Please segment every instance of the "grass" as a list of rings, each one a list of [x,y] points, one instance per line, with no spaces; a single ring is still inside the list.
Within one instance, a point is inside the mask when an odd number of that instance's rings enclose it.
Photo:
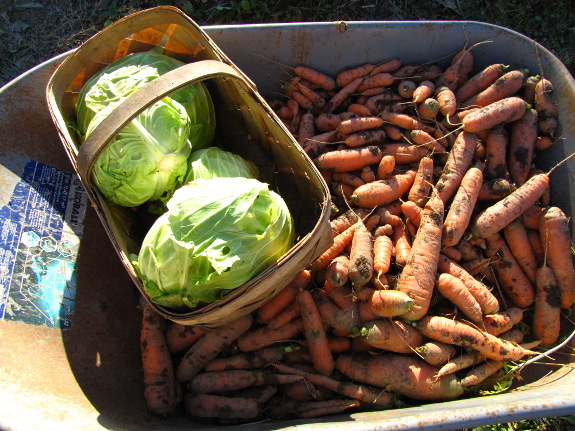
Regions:
[[[201,25],[282,22],[291,22],[373,20],[457,20],[486,22],[512,29],[537,41],[556,55],[573,75],[575,75],[575,3],[571,0],[429,0],[425,2],[416,2],[408,0],[378,0],[370,1],[348,0],[306,0],[292,1],[234,0],[230,1],[188,0],[165,1],[157,0],[66,0],[9,1],[0,1],[0,86],[40,63],[77,46],[89,37],[120,17],[136,11],[163,4],[170,4],[180,8]],[[495,430],[502,431],[536,430],[563,431],[575,429],[575,416],[560,418],[549,418],[484,426],[472,430],[477,431]]]

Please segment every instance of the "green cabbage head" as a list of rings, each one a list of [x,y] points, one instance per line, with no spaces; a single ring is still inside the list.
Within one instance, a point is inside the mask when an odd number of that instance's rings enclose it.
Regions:
[[[168,210],[157,219],[144,238],[139,254],[134,262],[134,266],[150,299],[155,303],[178,310],[190,309],[202,304],[218,301],[233,289],[248,281],[275,262],[292,247],[294,239],[293,220],[285,203],[279,195],[269,189],[267,184],[251,178],[220,178],[199,179],[183,186],[177,190],[167,204]]]
[[[193,152],[189,158],[188,171],[184,180],[184,184],[199,179],[208,179],[216,177],[241,177],[258,179],[259,174],[258,169],[254,164],[231,152],[223,150],[214,146]]]
[[[125,206],[137,206],[150,201],[166,201],[183,182],[187,169],[188,158],[191,152],[211,145],[215,129],[215,115],[212,100],[204,84],[200,83],[183,88],[160,100],[137,116],[118,134],[97,159],[91,175],[95,185],[110,203]],[[111,64],[92,77],[81,89],[76,106],[77,128],[81,142],[121,103],[132,94],[155,78],[184,64],[155,50],[127,55]]]

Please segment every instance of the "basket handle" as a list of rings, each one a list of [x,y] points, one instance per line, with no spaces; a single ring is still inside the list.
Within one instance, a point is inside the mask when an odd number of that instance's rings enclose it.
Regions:
[[[134,93],[124,101],[109,115],[100,123],[80,146],[77,158],[77,169],[86,186],[92,186],[90,174],[94,164],[101,153],[111,141],[133,118],[159,100],[176,90],[201,81],[216,77],[224,77],[235,78],[244,83],[244,79],[238,71],[229,65],[220,61],[212,60],[204,60],[186,64],[159,76]]]

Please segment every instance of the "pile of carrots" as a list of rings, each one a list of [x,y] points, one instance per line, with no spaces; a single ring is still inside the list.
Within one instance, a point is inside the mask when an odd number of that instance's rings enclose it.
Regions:
[[[312,159],[330,187],[334,206],[332,215],[333,245],[288,285],[255,312],[214,330],[168,322],[144,305],[141,342],[146,402],[150,411],[160,415],[182,410],[196,419],[220,423],[269,419],[308,418],[331,414],[397,407],[398,400],[416,402],[447,400],[476,394],[483,384],[499,380],[506,364],[518,363],[557,344],[575,297],[575,280],[568,218],[561,209],[550,204],[549,173],[533,167],[537,154],[557,142],[558,119],[552,83],[544,77],[497,63],[476,71],[472,47],[460,50],[445,69],[433,64],[404,64],[398,59],[346,69],[332,76],[305,66],[294,67],[294,75],[282,88],[284,98],[270,101],[270,105]]]

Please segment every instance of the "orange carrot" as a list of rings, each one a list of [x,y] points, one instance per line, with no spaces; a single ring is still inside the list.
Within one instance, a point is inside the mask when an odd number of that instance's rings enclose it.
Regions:
[[[483,183],[479,192],[477,199],[478,202],[489,201],[497,201],[507,196],[514,190],[514,186],[509,181],[504,178],[496,178]]]
[[[170,354],[166,342],[164,332],[165,320],[147,304],[143,304],[140,338],[140,344],[144,386],[144,396],[148,410],[156,415],[165,415],[174,411],[177,404],[175,375]]]
[[[412,247],[411,240],[407,233],[407,229],[404,223],[403,222],[393,227],[392,240],[394,244],[394,254],[395,262],[398,266],[403,267],[405,266]]]
[[[513,70],[504,73],[501,77],[497,78],[489,87],[473,96],[462,103],[463,106],[477,106],[484,107],[493,103],[512,96],[519,92],[522,88],[524,86],[527,75],[526,71],[522,70]]]
[[[456,248],[453,246],[446,246],[448,247],[443,247],[441,250],[441,254],[445,255],[446,256],[450,259],[456,262],[457,262],[461,261],[462,255],[460,251]]]
[[[334,172],[332,176],[332,180],[335,181],[350,185],[354,187],[358,187],[366,182],[358,176],[349,172]]]
[[[435,90],[435,84],[431,81],[425,80],[420,82],[416,88],[413,92],[412,97],[412,101],[415,103],[419,103],[424,101],[425,99],[430,98]]]
[[[531,281],[533,283],[535,283],[535,274],[538,267],[538,263],[528,238],[526,229],[520,219],[515,219],[505,227],[502,230],[505,240],[512,254],[523,271]]]
[[[203,370],[205,372],[214,372],[228,370],[241,370],[258,369],[270,364],[280,361],[284,355],[294,349],[289,346],[273,346],[264,348],[250,352],[242,352],[234,354],[230,356],[215,358],[206,365]]]
[[[385,143],[379,146],[383,155],[393,155],[395,159],[395,164],[406,164],[419,161],[431,152],[425,147],[410,144],[398,143],[392,142],[394,143]]]
[[[541,239],[539,231],[531,229],[527,229],[526,231],[528,239],[539,266],[542,266],[545,262],[545,251]]]
[[[450,359],[455,357],[457,353],[456,349],[452,345],[430,340],[414,349],[415,351],[423,360],[432,365],[439,366],[446,364]]]
[[[543,211],[540,217],[540,234],[546,258],[546,265],[550,267],[553,271],[558,285],[561,291],[561,307],[567,309],[573,305],[575,297],[575,272],[572,258],[569,223],[569,220],[563,211],[557,207],[549,207]]]
[[[535,204],[542,194],[549,186],[549,178],[547,174],[539,174],[530,178],[521,186],[505,197],[483,211],[471,224],[470,230],[473,236],[479,238],[486,238],[501,230],[513,220],[518,217],[530,207]]]
[[[328,132],[336,130],[340,123],[341,123],[342,119],[339,115],[333,114],[321,113],[315,117],[315,125],[318,131],[323,132]]]
[[[362,340],[373,347],[384,350],[399,353],[412,353],[414,349],[422,344],[423,338],[420,332],[408,324],[400,320],[382,319],[378,319],[363,324],[361,331]]]
[[[370,96],[364,103],[366,107],[370,110],[372,115],[378,115],[384,111],[388,111],[398,103],[404,100],[397,92],[389,88],[381,87],[381,91],[378,91],[373,94],[375,89],[367,90],[363,93]]]
[[[309,67],[303,66],[298,66],[294,68],[295,74],[319,86],[325,90],[330,91],[335,89],[336,83],[334,79],[323,73]]]
[[[557,114],[557,109],[553,94],[554,92],[553,84],[547,78],[543,78],[535,85],[534,101],[534,105],[539,117],[539,130],[544,133],[553,136],[558,125]]]
[[[296,295],[299,290],[307,288],[312,283],[312,275],[310,270],[303,270],[295,276],[291,282],[272,297],[257,310],[257,315],[259,320],[264,323],[267,323],[281,311],[295,300]]]
[[[404,129],[411,130],[422,130],[432,134],[436,129],[427,125],[415,117],[406,114],[390,112],[381,112],[379,115],[384,121],[392,124]]]
[[[527,109],[527,105],[525,101],[519,97],[511,96],[489,104],[478,110],[472,112],[465,116],[462,121],[463,129],[468,132],[477,132],[488,129],[514,121],[522,117]]]
[[[485,178],[488,180],[499,178],[504,178],[508,170],[507,163],[507,151],[509,140],[507,131],[501,127],[496,127],[490,131],[486,139],[485,174]]]
[[[349,260],[349,279],[355,288],[359,288],[369,282],[373,273],[374,258],[373,253],[373,237],[371,233],[361,221],[354,232]]]
[[[418,227],[421,221],[421,217],[423,209],[418,206],[412,201],[406,201],[402,203],[402,211],[406,219],[406,222],[409,221],[414,224],[414,226]]]
[[[415,171],[410,170],[402,174],[398,174],[387,180],[379,180],[369,183],[364,184],[356,189],[350,199],[356,206],[367,208],[371,208],[388,204],[398,199],[405,194],[412,184],[415,176]]]
[[[191,347],[186,353],[180,362],[176,371],[177,380],[184,382],[188,381],[193,377],[200,372],[203,367],[213,359],[226,347],[235,341],[251,327],[253,320],[252,316],[249,314],[232,321],[225,325],[208,332],[195,343]]]
[[[535,290],[533,284],[525,274],[513,256],[507,245],[502,237],[498,232],[486,238],[487,245],[486,254],[492,261],[492,267],[495,271],[500,286],[510,299],[515,306],[519,307],[527,307],[534,303]]]
[[[418,145],[425,147],[432,150],[436,153],[441,153],[445,151],[445,149],[434,136],[424,131],[420,130],[413,130],[409,132],[409,137],[412,143]]]
[[[304,85],[300,82],[298,86],[299,92],[303,95],[312,103],[313,107],[320,109],[324,106],[326,102],[323,96],[318,93],[308,86]]]
[[[547,266],[541,266],[536,273],[536,294],[534,306],[533,325],[533,334],[535,338],[541,340],[543,345],[549,345],[553,344],[558,340],[560,333],[561,301],[561,291],[557,283],[553,270]]]
[[[419,104],[417,110],[419,116],[424,119],[429,120],[434,120],[437,116],[439,112],[439,104],[437,100],[432,97],[428,97]]]
[[[224,392],[236,391],[248,388],[254,386],[272,384],[276,385],[287,384],[302,380],[301,376],[282,374],[278,374],[268,370],[240,369],[231,369],[209,372],[202,372],[193,377],[188,384],[190,391],[196,394],[216,394]]]
[[[461,254],[461,259],[466,260],[470,260],[478,258],[482,256],[481,252],[473,245],[468,241],[466,239],[462,239],[456,246],[456,247]]]
[[[485,315],[482,322],[482,329],[493,335],[499,335],[510,330],[517,324],[523,320],[524,313],[522,309],[517,307],[511,307],[501,312]]]
[[[378,117],[369,116],[371,117],[360,117],[344,120],[339,124],[338,129],[339,132],[344,135],[350,135],[350,134],[364,130],[377,128],[383,124],[383,120]]]
[[[358,333],[361,322],[359,318],[359,309],[357,301],[352,301],[346,308],[340,308],[332,301],[328,295],[317,289],[311,291],[314,300],[321,316],[322,321],[335,330],[339,331],[348,335],[355,335]]]
[[[539,205],[546,207],[550,205],[551,201],[551,192],[549,188],[547,188],[543,193],[539,200]],[[528,177],[529,178],[536,175],[546,173],[542,170],[537,168],[533,168],[529,170]]]
[[[511,131],[509,140],[508,163],[509,171],[512,180],[519,186],[526,181],[533,162],[535,147],[535,143],[538,133],[538,116],[536,111],[530,108],[526,110],[524,115],[519,119],[511,124],[510,129]]]
[[[344,183],[341,183],[333,181],[330,185],[330,189],[331,189],[334,195],[339,196],[348,200],[351,196],[355,190],[355,187]]]
[[[556,143],[558,141],[555,141],[548,136],[538,136],[536,139],[535,146],[538,151],[541,151],[546,149],[550,147]]]
[[[431,157],[426,156],[420,159],[417,172],[413,183],[408,195],[408,200],[414,202],[420,207],[424,207],[428,199],[433,183],[433,171],[434,163]]]
[[[434,193],[424,208],[418,232],[413,241],[407,263],[403,268],[396,289],[406,293],[414,300],[414,306],[407,312],[401,316],[408,320],[417,320],[424,316],[428,311],[435,281],[438,259],[440,254],[444,207],[442,200]]]
[[[246,332],[237,339],[237,346],[240,351],[244,352],[248,352],[260,349],[271,345],[277,342],[289,340],[299,333],[303,330],[303,321],[301,317],[292,320],[286,324],[278,328],[270,328],[269,325],[258,326]]]
[[[298,144],[302,145],[309,139],[315,136],[314,114],[310,112],[306,112],[308,113],[303,114],[300,121],[299,125],[298,134]]]
[[[397,141],[401,140],[403,137],[403,133],[402,135],[401,129],[396,126],[389,124],[384,124],[382,127],[387,137],[392,140]]]
[[[457,104],[456,97],[454,93],[450,88],[446,87],[438,87],[435,91],[435,97],[438,103],[439,107],[439,112],[443,115],[449,119],[450,116],[454,115],[457,109]]]
[[[440,177],[435,186],[438,194],[442,201],[445,203],[455,194],[461,182],[471,163],[476,145],[476,137],[472,134],[464,131],[459,134],[450,152]]]
[[[474,166],[469,169],[465,174],[462,179],[445,218],[443,226],[442,244],[445,246],[453,246],[457,244],[463,236],[469,224],[483,181],[483,173],[481,168]]]
[[[373,70],[375,66],[371,64],[364,64],[359,66],[347,69],[343,71],[338,73],[336,77],[336,83],[338,87],[343,87],[347,85],[351,82],[357,79],[362,78],[370,74]]]
[[[296,101],[299,106],[305,110],[311,110],[315,107],[314,106],[311,100],[306,96],[300,92],[295,90],[292,94],[292,98]]]
[[[290,367],[283,364],[276,364],[275,366],[278,371],[285,374],[294,374],[302,376],[307,381],[314,385],[322,387],[339,394],[360,400],[366,403],[387,407],[391,406],[393,399],[392,394],[384,392],[379,389],[357,384],[351,382],[339,381],[327,376],[298,369],[294,367]]]
[[[364,166],[361,171],[360,176],[365,183],[373,182],[377,179],[375,173],[371,167],[372,166]]]
[[[393,250],[393,244],[391,239],[388,235],[382,234],[376,235],[375,236],[373,247],[374,261],[374,271],[379,274],[383,274],[387,273],[390,267]]]
[[[424,336],[434,340],[446,343],[474,349],[488,358],[500,360],[503,359],[518,360],[529,354],[534,353],[515,344],[499,338],[462,322],[454,320],[450,318],[438,316],[427,316],[414,323],[416,328],[420,330]]]
[[[442,366],[438,372],[437,371],[436,377],[442,377],[473,366],[478,364],[486,360],[486,357],[480,353],[472,350],[455,357]]]
[[[384,130],[380,129],[371,129],[369,130],[358,131],[347,136],[345,138],[344,142],[346,146],[352,148],[369,145],[376,145],[384,142],[385,136]],[[364,118],[370,118],[368,117],[361,117]]]
[[[406,99],[411,99],[416,88],[417,88],[417,84],[413,81],[412,80],[404,79],[399,83],[398,88],[398,92],[400,96]]]
[[[391,155],[384,155],[380,161],[378,167],[376,177],[381,180],[389,179],[393,172],[395,167],[395,157]]]
[[[277,314],[269,320],[268,324],[269,328],[274,329],[280,328],[289,322],[298,317],[300,317],[300,309],[298,303],[294,300],[284,308]]]
[[[332,113],[336,111],[344,101],[350,97],[356,92],[363,79],[360,77],[350,82],[344,86],[338,85],[342,88],[323,106],[322,111],[325,113]]]
[[[438,270],[441,272],[450,274],[461,280],[463,282],[480,305],[483,314],[487,314],[497,312],[499,309],[499,303],[496,297],[491,292],[489,288],[471,275],[461,266],[455,262],[443,255],[440,255],[438,262]]]
[[[468,79],[468,75],[473,69],[474,60],[473,55],[470,49],[461,49],[452,59],[451,63],[437,79],[438,84],[449,88],[453,91],[464,82]]]
[[[360,93],[372,88],[379,87],[388,87],[394,83],[394,77],[390,74],[386,72],[379,72],[381,73],[371,74],[369,76],[365,76],[357,90]]]
[[[347,245],[351,243],[353,236],[358,224],[356,223],[346,229],[335,237],[331,246],[314,261],[310,266],[310,270],[315,271],[325,269],[333,259],[341,254],[345,249]]]
[[[480,305],[470,292],[462,281],[455,277],[447,273],[443,273],[439,275],[436,285],[439,292],[451,302],[471,320],[475,322],[480,322],[482,319],[482,313]]]
[[[504,74],[506,70],[509,66],[498,63],[494,63],[486,67],[476,74],[471,77],[456,90],[456,97],[458,101],[465,101],[472,98],[475,95],[484,90],[488,87]]]
[[[355,208],[354,209],[350,209],[339,215],[336,218],[331,220],[330,223],[332,230],[333,234],[336,235],[342,232],[357,222],[359,218],[363,219],[371,213],[371,209]]]
[[[375,290],[369,299],[370,310],[377,316],[382,317],[392,317],[399,316],[411,310],[414,304],[413,300],[404,292],[396,290]]]
[[[347,111],[356,114],[360,116],[366,117],[371,116],[371,110],[368,108],[363,104],[356,103],[352,103],[347,107]]]
[[[167,346],[170,353],[177,353],[187,349],[208,331],[206,329],[199,326],[189,325],[185,325],[173,322],[165,329],[165,337]]]
[[[347,281],[349,276],[349,259],[347,255],[341,254],[332,260],[328,266],[326,270],[326,280],[333,286],[340,286],[344,285]]]
[[[533,204],[526,209],[521,215],[520,218],[526,229],[539,230],[540,224],[540,217],[544,209],[544,208],[537,204]],[[546,187],[542,194],[545,193]]]
[[[452,375],[446,376],[438,379],[434,378],[437,369],[420,359],[400,354],[386,353],[375,356],[344,354],[339,355],[336,360],[336,367],[341,373],[354,381],[368,384],[415,399],[426,400],[447,400],[457,398],[463,393],[463,389],[460,385],[458,379]]]
[[[378,163],[384,155],[378,146],[368,146],[366,147],[352,148],[339,150],[335,150],[322,154],[315,159],[315,163],[319,170],[331,170],[335,172],[347,172],[361,169],[363,166]]]
[[[479,384],[486,380],[489,377],[493,375],[498,371],[504,367],[504,361],[500,360],[489,360],[475,367],[466,374],[461,380],[461,385],[464,387],[468,387]]]
[[[319,373],[329,375],[334,369],[334,363],[333,356],[330,350],[326,335],[322,325],[322,320],[319,311],[312,295],[309,290],[303,290],[298,293],[296,299],[300,307],[303,324],[303,329],[307,344],[314,367]]]

